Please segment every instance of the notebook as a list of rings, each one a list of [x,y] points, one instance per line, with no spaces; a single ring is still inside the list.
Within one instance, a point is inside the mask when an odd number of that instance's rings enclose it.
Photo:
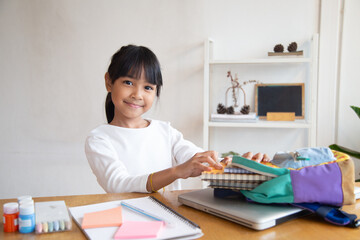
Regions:
[[[279,206],[273,205],[267,205],[247,202],[244,198],[240,199],[223,199],[214,197],[213,189],[207,188],[203,189],[181,194],[178,197],[178,201],[186,205],[234,222],[253,229],[260,230],[269,228],[286,221],[309,214],[309,212],[292,206],[283,205]]]
[[[212,174],[214,173],[203,172],[201,176],[201,180],[207,181],[208,180],[224,180],[243,181],[265,181],[273,179],[274,178],[269,176],[257,174],[240,173],[236,174],[228,173],[220,173]]]
[[[242,168],[236,167],[225,167],[223,170],[224,173],[255,173],[248,170]]]
[[[154,197],[140,197],[142,198],[127,199],[122,201],[160,217],[165,220],[165,224],[161,229],[157,235],[157,237],[151,238],[145,238],[148,239],[168,239],[172,238],[181,239],[196,239],[202,236],[203,234],[201,230],[197,225],[162,203]],[[121,200],[117,201],[114,201],[68,208],[71,214],[76,223],[80,228],[83,220],[84,214],[106,210],[121,206]],[[120,227],[103,227],[101,228],[94,228],[82,229],[88,239],[92,239],[94,240],[99,239],[103,240],[110,239],[114,239],[115,235],[118,231]],[[123,224],[127,222],[142,222],[146,221],[150,222],[155,220],[124,207],[122,207]]]
[[[219,170],[213,168],[212,170],[203,172],[201,175],[201,180],[209,183],[208,187],[215,188],[224,188],[241,190],[252,190],[265,181],[270,180],[275,176],[271,176],[255,173],[243,168],[236,166],[227,166],[223,163],[223,169]]]
[[[261,184],[263,182],[248,182],[230,181],[209,181],[209,183],[210,183],[208,187],[215,188],[223,188],[241,190],[250,190],[255,188]]]

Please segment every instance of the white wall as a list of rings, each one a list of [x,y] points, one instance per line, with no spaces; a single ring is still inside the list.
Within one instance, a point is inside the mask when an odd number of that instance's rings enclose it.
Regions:
[[[112,1],[88,0],[35,0],[31,1],[11,0],[1,0],[0,5],[0,104],[1,108],[0,129],[0,198],[8,198],[26,194],[40,196],[97,193],[102,192],[90,170],[83,152],[83,142],[89,131],[105,121],[103,104],[106,93],[103,81],[103,77],[112,54],[123,45],[131,43],[148,46],[156,53],[161,63],[165,82],[160,100],[149,115],[154,118],[171,121],[172,125],[184,133],[185,137],[198,145],[202,145],[202,122],[203,42],[210,35],[217,43],[215,53],[217,58],[263,57],[277,42],[286,45],[292,41],[305,42],[315,33],[319,31],[319,0],[253,0],[175,0],[171,1],[159,0]],[[187,181],[187,187],[199,187],[199,181]],[[259,152],[264,150],[261,138],[257,143]]]
[[[360,98],[359,94],[360,84],[360,74],[359,70],[360,56],[360,47],[358,43],[360,42],[360,30],[356,24],[360,22],[360,1],[354,0],[346,0],[344,6],[344,14],[341,47],[341,54],[340,59],[341,61],[339,77],[338,100],[338,125],[336,135],[336,143],[342,146],[352,149],[356,151],[360,151],[360,120],[355,113],[350,107],[352,105],[360,107]],[[354,159],[357,170],[356,173],[356,178],[360,180],[360,159]]]
[[[360,87],[359,74],[358,68],[360,49],[358,45],[360,38],[360,32],[356,24],[360,21],[359,13],[360,9],[359,1],[354,0],[330,1],[322,1],[321,8],[320,40],[319,59],[319,81],[318,112],[318,126],[317,139],[318,145],[325,146],[335,143],[354,150],[359,151],[360,147],[360,121],[356,115],[350,107],[350,105],[360,106],[360,100],[357,91]],[[360,179],[360,159],[354,159],[356,179]]]
[[[321,1],[321,11],[319,49],[319,62],[318,85],[318,108],[317,123],[318,127],[317,132],[317,141],[320,146],[326,146],[335,142],[337,107],[337,86],[339,69],[338,68],[339,64],[341,27],[342,13],[341,15],[343,1],[333,0]]]

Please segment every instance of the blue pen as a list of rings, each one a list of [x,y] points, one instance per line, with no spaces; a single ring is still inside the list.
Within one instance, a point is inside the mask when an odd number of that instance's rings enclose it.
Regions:
[[[151,213],[149,213],[143,210],[129,204],[122,201],[121,204],[123,206],[133,211],[148,217],[153,219],[157,221],[163,221],[165,223],[166,221],[159,217]]]

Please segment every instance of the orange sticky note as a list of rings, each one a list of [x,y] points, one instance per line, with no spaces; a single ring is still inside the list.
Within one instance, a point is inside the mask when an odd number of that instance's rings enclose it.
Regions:
[[[160,221],[146,221],[148,222],[140,221],[125,221],[118,230],[115,234],[114,237],[116,239],[128,239],[149,238],[156,238],[157,236],[164,224],[164,222]]]
[[[109,227],[116,226],[121,226],[122,224],[122,210],[121,206],[119,207],[118,207],[106,210],[88,213],[85,213],[83,219],[82,223],[82,227],[83,229],[92,228]]]

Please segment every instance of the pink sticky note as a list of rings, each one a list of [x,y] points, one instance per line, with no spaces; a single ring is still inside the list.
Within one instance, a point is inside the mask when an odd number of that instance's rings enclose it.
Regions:
[[[92,228],[107,227],[116,226],[121,226],[122,222],[122,209],[121,207],[117,207],[111,209],[100,211],[88,213],[84,214],[83,220],[82,223],[82,227],[83,229]]]
[[[160,221],[146,221],[148,222],[140,221],[125,221],[121,226],[115,234],[114,237],[116,239],[127,239],[148,238],[155,238],[157,237],[160,230],[164,224],[164,222]]]

